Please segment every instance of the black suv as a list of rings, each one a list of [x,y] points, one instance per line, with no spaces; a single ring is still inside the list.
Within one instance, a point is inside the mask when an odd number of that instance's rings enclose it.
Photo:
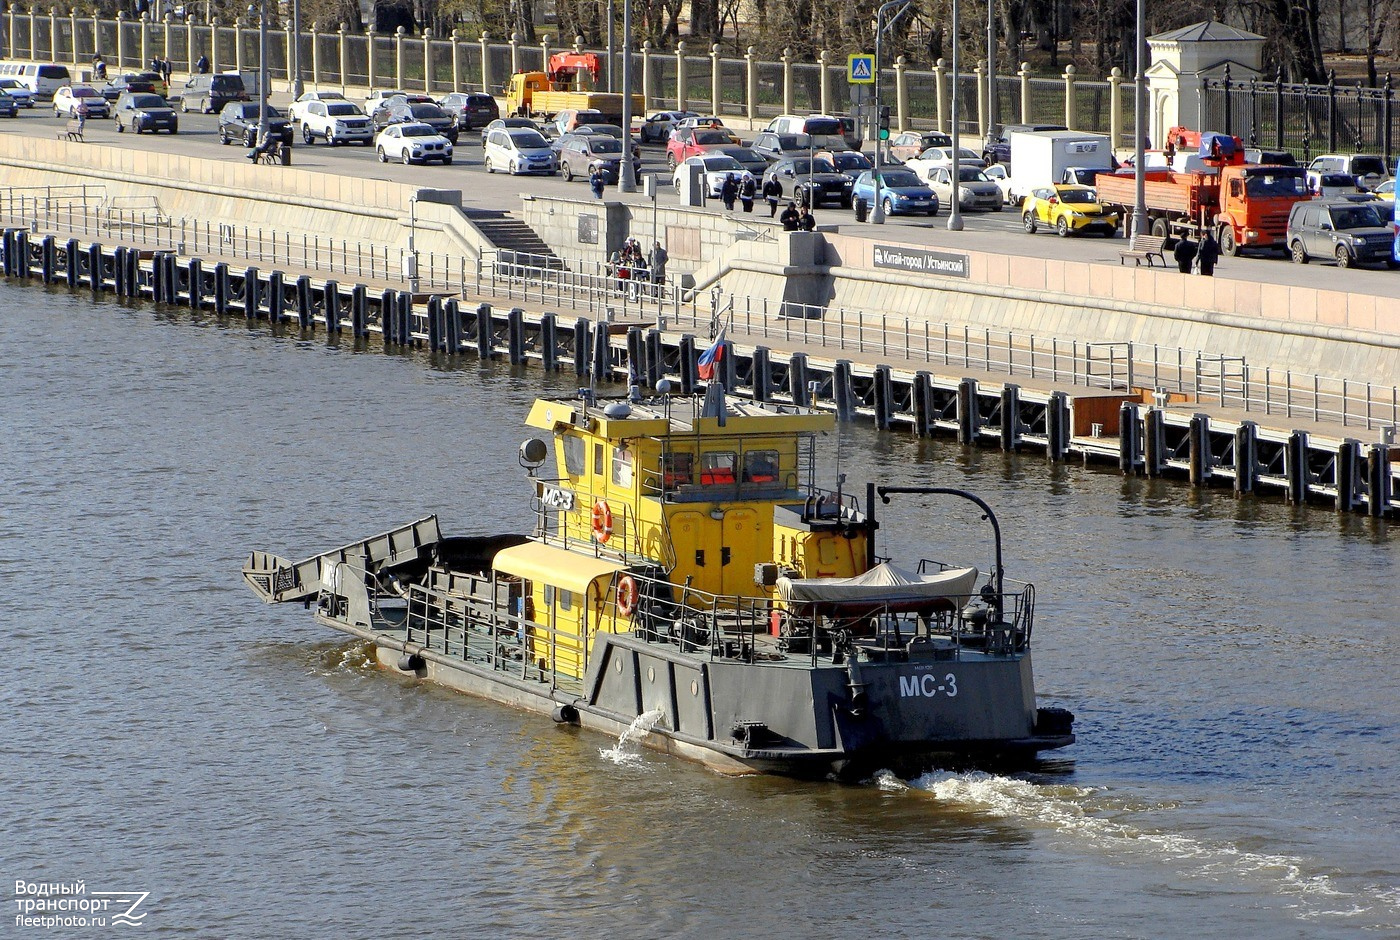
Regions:
[[[376,134],[392,123],[422,123],[431,126],[435,132],[448,138],[451,143],[456,144],[459,134],[457,119],[437,105],[429,101],[422,102],[394,102],[381,107],[375,111],[372,117]]]
[[[500,117],[499,107],[494,97],[481,93],[454,93],[444,97],[439,103],[445,111],[456,116],[459,129],[466,130],[482,127]]]
[[[260,117],[260,106],[258,102],[231,102],[224,107],[219,116],[218,129],[221,144],[227,145],[233,140],[242,140],[245,145],[251,147],[256,144]],[[268,104],[267,109],[269,137],[280,138],[283,144],[291,145],[293,138],[293,130],[290,122],[283,113]]]
[[[844,208],[851,208],[853,179],[838,172],[829,160],[819,157],[814,161],[805,156],[780,159],[774,163],[764,175],[763,183],[767,183],[770,179],[777,180],[782,188],[784,198],[796,198],[799,188],[807,188],[813,195],[812,208],[829,201],[836,201]]]

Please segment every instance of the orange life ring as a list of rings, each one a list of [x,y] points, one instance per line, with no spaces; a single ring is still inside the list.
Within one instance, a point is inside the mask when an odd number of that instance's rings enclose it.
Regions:
[[[592,510],[592,528],[595,539],[601,543],[605,543],[610,539],[613,528],[613,516],[609,504],[604,500],[598,500]]]
[[[639,593],[638,586],[634,578],[630,575],[624,574],[619,580],[617,590],[617,608],[619,613],[624,616],[630,616],[636,607]]]

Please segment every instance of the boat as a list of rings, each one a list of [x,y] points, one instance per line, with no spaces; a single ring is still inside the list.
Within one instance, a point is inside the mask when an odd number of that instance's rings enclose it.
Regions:
[[[837,474],[835,489],[819,486],[817,444],[836,427],[834,416],[807,407],[736,400],[717,382],[680,396],[663,380],[655,395],[602,400],[585,388],[574,398],[539,398],[526,423],[548,436],[523,442],[518,459],[532,493],[533,526],[528,532],[445,536],[433,515],[295,562],[267,552],[253,551],[243,569],[245,580],[263,600],[311,606],[318,622],[373,644],[378,665],[607,734],[639,734],[644,745],[730,773],[852,778],[883,768],[929,766],[940,760],[1019,761],[1073,743],[1073,715],[1061,708],[1037,708],[1031,658],[1035,587],[1004,577],[1000,528],[990,506],[974,494],[944,487],[865,487],[863,502]],[[876,508],[905,493],[969,500],[991,524],[992,561],[985,575],[974,565],[916,559],[899,565],[878,553]],[[988,542],[974,527],[960,551]]]

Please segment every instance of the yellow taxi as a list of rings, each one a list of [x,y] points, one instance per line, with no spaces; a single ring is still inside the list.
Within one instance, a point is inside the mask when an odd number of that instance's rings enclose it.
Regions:
[[[1394,202],[1396,198],[1396,179],[1393,178],[1378,185],[1373,191],[1373,195],[1377,198],[1384,201]]]
[[[1041,224],[1052,228],[1062,237],[1077,234],[1096,232],[1106,236],[1114,236],[1120,223],[1120,215],[1099,205],[1094,187],[1064,184],[1035,188],[1025,200],[1022,207],[1022,222],[1027,233],[1035,234]]]

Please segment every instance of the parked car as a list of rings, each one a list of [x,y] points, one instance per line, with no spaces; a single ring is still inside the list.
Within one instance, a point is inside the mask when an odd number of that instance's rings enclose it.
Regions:
[[[999,212],[1005,203],[1002,191],[995,183],[986,177],[978,166],[962,163],[958,169],[958,202],[960,210],[984,209]],[[929,185],[938,195],[944,205],[952,206],[953,194],[952,165],[935,165],[930,167],[926,179]]]
[[[380,163],[395,159],[406,165],[438,160],[445,166],[450,165],[453,159],[453,143],[435,128],[425,123],[402,122],[389,125],[376,137],[376,153]]]
[[[673,129],[677,126],[679,122],[688,117],[699,117],[694,111],[659,111],[648,116],[641,124],[638,131],[638,135],[642,143],[663,143],[668,140]]]
[[[1318,198],[1330,198],[1355,196],[1369,193],[1369,190],[1358,182],[1356,177],[1342,173],[1327,173],[1309,170],[1307,174],[1307,186]]]
[[[753,175],[756,180],[761,178],[769,166],[769,161],[749,148],[740,146],[729,146],[710,151],[710,153],[721,153],[734,159],[747,171]]]
[[[14,78],[0,78],[0,90],[8,97],[14,100],[19,107],[30,108],[35,107],[36,96],[34,92]]]
[[[566,181],[572,181],[576,176],[588,180],[594,165],[602,165],[608,185],[614,183],[619,179],[623,154],[623,141],[606,134],[569,134],[560,139],[564,142],[558,151],[559,168]],[[633,159],[634,170],[640,174],[640,159]]]
[[[459,135],[457,119],[436,104],[425,101],[404,101],[391,101],[393,102],[379,108],[372,117],[374,128],[381,131],[389,125],[399,123],[420,123],[429,125],[440,134],[446,137],[455,145]]]
[[[256,102],[230,102],[219,112],[218,131],[221,143],[227,145],[233,140],[240,140],[250,148],[256,144],[261,120],[260,104]],[[293,128],[283,113],[267,104],[268,136],[274,138],[279,138],[283,144],[291,144],[293,140]]]
[[[867,170],[873,169],[873,164],[870,158],[855,150],[818,151],[817,155],[829,160],[838,171],[854,179]]]
[[[484,166],[489,174],[501,169],[513,175],[531,173],[555,175],[558,169],[557,160],[547,140],[535,129],[502,127],[490,131],[487,136],[483,156]]]
[[[812,204],[813,208],[827,202],[836,201],[845,209],[851,206],[853,181],[837,171],[829,161],[818,158],[814,160],[806,156],[783,158],[774,163],[765,174],[763,184],[774,178],[781,184],[784,198],[795,198],[799,187],[808,187],[812,194]]]
[[[667,144],[667,163],[669,168],[674,171],[675,167],[688,158],[712,150],[716,150],[733,145],[732,137],[728,131],[722,129],[683,127],[676,130]]]
[[[116,129],[119,133],[130,129],[139,134],[146,131],[154,132],[163,130],[173,134],[178,133],[178,119],[176,113],[160,95],[146,92],[127,92],[118,99],[114,107]]]
[[[15,118],[19,118],[19,105],[14,97],[7,95],[0,95],[0,116]]]
[[[459,130],[468,130],[485,126],[500,117],[499,104],[492,95],[481,93],[452,93],[444,97],[439,103],[443,110],[456,117]]]
[[[720,197],[720,190],[726,178],[734,175],[740,185],[746,179],[754,179],[756,184],[758,178],[731,156],[717,151],[713,151],[689,157],[672,172],[673,187],[677,193],[681,192],[682,185],[681,180],[689,171],[688,167],[699,166],[702,171],[705,195],[714,198]]]
[[[1116,235],[1120,220],[1119,215],[1098,204],[1094,188],[1077,185],[1055,185],[1033,189],[1022,205],[1022,222],[1026,233],[1035,234],[1041,223],[1051,227],[1063,238],[1076,233],[1097,232],[1106,236]]]
[[[187,81],[180,95],[181,111],[186,113],[193,109],[203,113],[221,112],[229,102],[249,101],[249,95],[240,76],[225,74],[196,74]]]
[[[104,97],[94,87],[87,85],[70,85],[59,88],[54,94],[53,103],[55,117],[75,117],[79,108],[84,106],[88,118],[110,118],[110,106]]]
[[[925,214],[936,217],[940,207],[940,200],[936,192],[911,171],[897,166],[886,166],[878,171],[880,183],[879,198],[885,216],[900,214]],[[872,169],[861,172],[856,178],[852,188],[852,200],[864,199],[868,205],[874,205],[876,200],[875,179],[877,171]]]
[[[312,144],[317,138],[324,139],[329,146],[353,142],[368,146],[374,142],[374,131],[371,120],[356,104],[347,100],[326,99],[303,102],[302,136],[305,143]]]
[[[305,91],[297,100],[290,104],[287,110],[289,119],[294,123],[302,122],[309,105],[314,102],[345,101],[345,95],[337,91]]]
[[[1064,131],[1069,129],[1065,125],[1043,124],[1009,124],[993,130],[986,137],[982,153],[983,162],[989,164],[994,162],[1009,163],[1011,158],[1011,136],[1012,132]]]
[[[100,90],[103,97],[110,102],[115,102],[127,91],[158,94],[154,79],[159,77],[150,72],[149,77],[135,73],[125,73],[117,76],[108,81]],[[161,85],[165,86],[162,79]]]
[[[1336,174],[1350,176],[1358,186],[1366,190],[1371,190],[1389,177],[1388,169],[1380,154],[1330,154],[1318,156],[1311,161],[1308,168],[1310,177],[1315,173],[1319,176]]]
[[[757,135],[750,149],[762,156],[771,163],[786,158],[808,153],[812,148],[810,138],[805,134],[783,134],[765,131]]]
[[[1391,223],[1383,217],[1382,209],[1391,208],[1378,201],[1359,203],[1348,200],[1314,200],[1293,204],[1287,226],[1287,242],[1293,262],[1304,265],[1312,258],[1332,259],[1342,269],[1358,263],[1384,263],[1392,269],[1400,267],[1393,254],[1394,236]]]
[[[937,131],[908,131],[897,135],[889,141],[889,154],[892,159],[902,162],[915,158],[931,147],[952,147],[951,137],[947,134]]]

